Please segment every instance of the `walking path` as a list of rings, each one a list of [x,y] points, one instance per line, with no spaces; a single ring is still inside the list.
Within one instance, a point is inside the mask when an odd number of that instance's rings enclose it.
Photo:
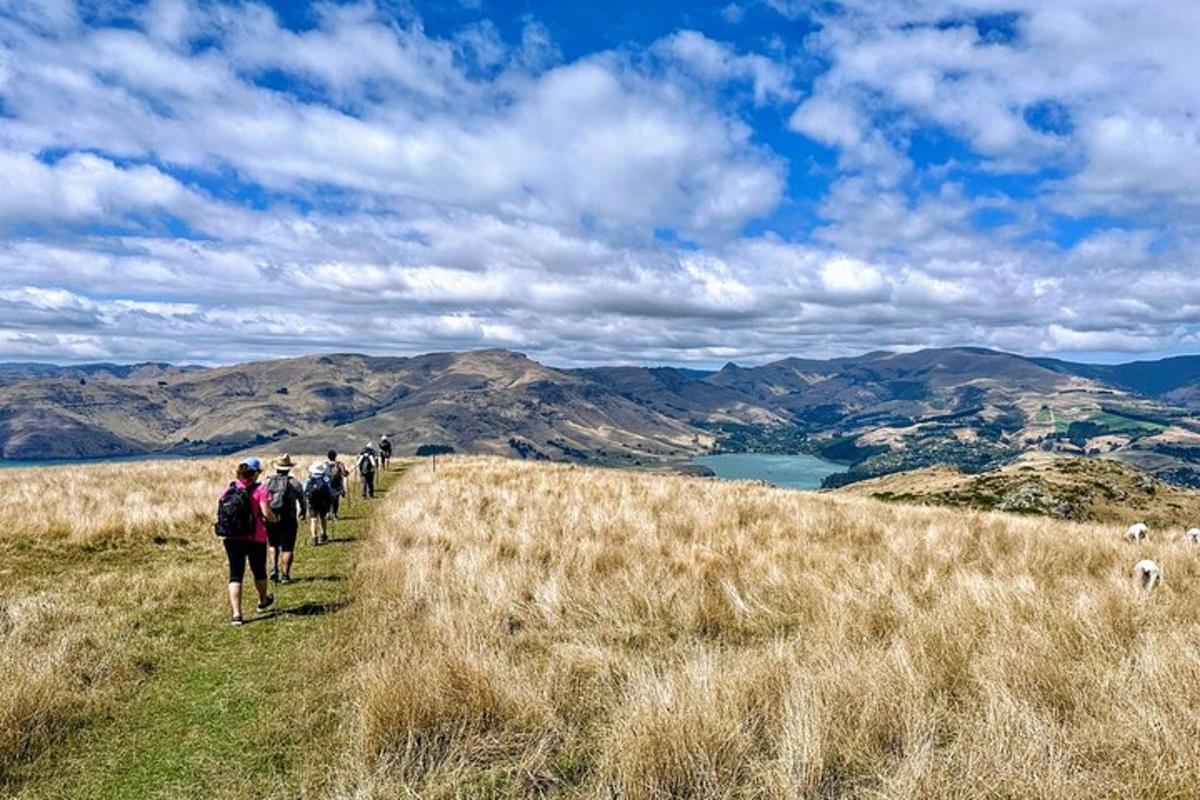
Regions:
[[[155,665],[149,676],[130,688],[128,698],[108,721],[90,726],[30,765],[19,799],[88,798],[143,800],[150,798],[297,798],[311,795],[328,778],[346,693],[340,684],[351,648],[336,646],[340,612],[350,603],[352,571],[368,528],[368,516],[381,501],[353,500],[349,511],[335,527],[331,543],[313,548],[302,535],[290,586],[275,586],[277,611],[258,617],[248,599],[247,625],[239,629],[228,625],[222,583],[213,575],[193,605],[173,606],[187,610],[145,619],[135,636],[166,637],[171,654]],[[393,464],[376,491],[380,498],[404,471],[404,464]],[[211,560],[213,570],[223,569],[223,558]]]

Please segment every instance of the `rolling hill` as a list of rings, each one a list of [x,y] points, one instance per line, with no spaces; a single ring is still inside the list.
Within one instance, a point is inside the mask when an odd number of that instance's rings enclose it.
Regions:
[[[951,467],[939,466],[882,476],[848,485],[841,492],[901,503],[966,508],[1046,516],[1067,520],[1128,525],[1137,522],[1147,522],[1154,531],[1168,530],[1180,536],[1185,529],[1200,523],[1200,492],[1166,484],[1134,468],[1109,458],[1088,459],[1030,452],[1008,465],[983,474],[969,475]]]
[[[669,462],[710,451],[810,452],[849,466],[834,484],[946,463],[971,472],[994,469],[1036,449],[1108,456],[1176,483],[1200,484],[1200,421],[1187,400],[1200,384],[1200,357],[1111,366],[1073,364],[974,348],[951,348],[899,353],[878,352],[827,361],[791,358],[751,368],[730,364],[714,372],[661,367],[554,368],[502,349],[399,358],[341,354],[318,355],[205,369],[164,364],[57,366],[21,364],[0,366],[0,458],[68,458],[156,453],[218,453],[275,442],[294,450],[355,447],[388,431],[405,454],[424,444],[443,444],[461,451],[627,465]]]

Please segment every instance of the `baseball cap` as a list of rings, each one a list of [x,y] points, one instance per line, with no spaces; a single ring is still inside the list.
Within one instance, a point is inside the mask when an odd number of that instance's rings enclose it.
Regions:
[[[262,472],[263,470],[262,463],[260,459],[256,457],[248,457],[242,460],[241,465],[257,472]]]

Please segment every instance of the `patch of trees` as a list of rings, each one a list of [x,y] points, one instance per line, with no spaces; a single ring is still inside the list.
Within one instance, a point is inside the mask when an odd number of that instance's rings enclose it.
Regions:
[[[982,440],[975,442],[963,442],[951,437],[925,436],[907,447],[874,455],[852,466],[848,471],[828,476],[822,483],[822,488],[836,488],[874,477],[941,464],[955,467],[967,474],[979,473],[995,469],[1013,460],[1022,451],[1017,448]]]
[[[879,454],[888,452],[890,448],[886,445],[872,445],[862,446],[857,443],[857,437],[851,436],[846,436],[835,438],[820,448],[817,454],[824,459],[838,463],[849,464],[857,464]]]
[[[522,459],[543,460],[550,460],[548,456],[536,448],[532,443],[512,437],[508,441],[508,446],[518,454]]]
[[[1067,439],[1074,445],[1081,447],[1090,439],[1095,437],[1104,435],[1110,431],[1107,427],[1091,421],[1086,420],[1071,422],[1067,429],[1066,434]]]
[[[455,454],[455,449],[451,446],[443,444],[421,444],[416,451],[416,456],[421,457],[425,457]]]
[[[565,457],[582,461],[588,460],[589,456],[586,452],[570,445],[563,440],[547,439],[546,444],[559,450]]]

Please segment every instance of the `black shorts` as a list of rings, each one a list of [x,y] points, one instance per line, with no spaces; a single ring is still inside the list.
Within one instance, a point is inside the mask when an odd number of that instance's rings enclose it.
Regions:
[[[229,565],[229,583],[243,583],[246,563],[248,559],[254,580],[267,580],[267,543],[250,540],[228,538],[223,541]]]
[[[274,548],[278,548],[285,552],[294,552],[299,522],[295,519],[274,523],[267,523],[266,527],[269,545]]]

